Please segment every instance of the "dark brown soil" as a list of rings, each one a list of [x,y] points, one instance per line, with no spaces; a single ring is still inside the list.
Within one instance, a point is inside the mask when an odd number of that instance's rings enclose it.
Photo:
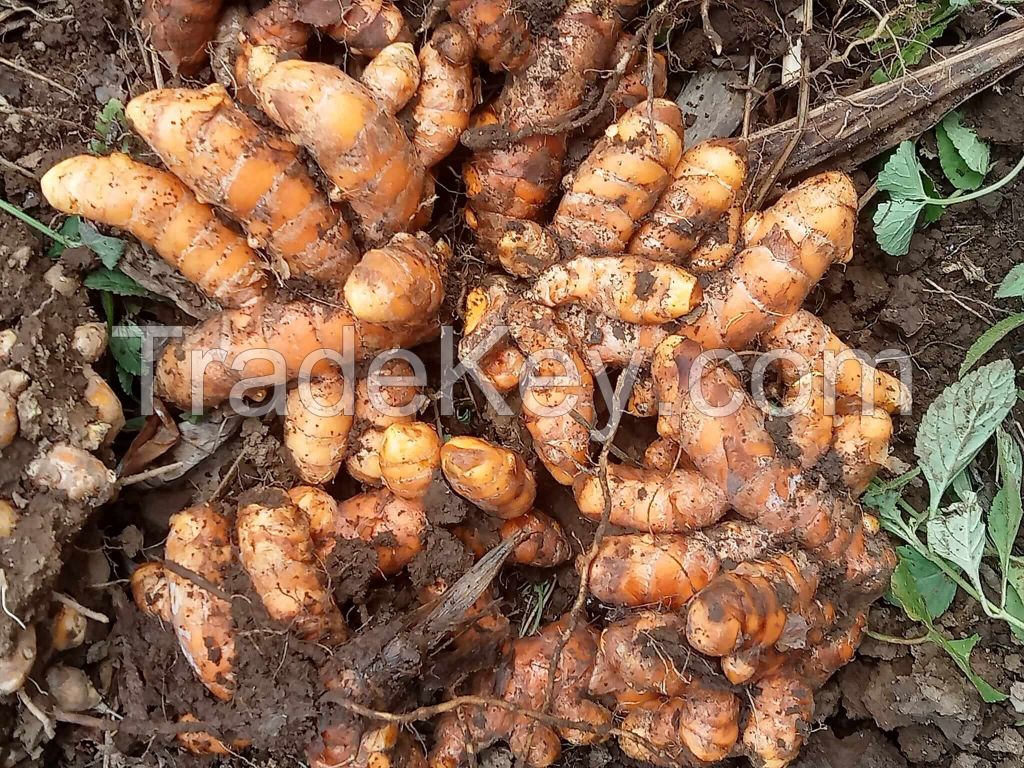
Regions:
[[[216,726],[221,736],[251,738],[258,764],[292,765],[319,730],[321,673],[331,659],[327,648],[299,640],[268,618],[244,577],[235,572],[227,584],[239,633],[239,693],[230,705],[215,704],[195,680],[168,628],[138,614],[122,586],[134,563],[160,556],[170,513],[217,491],[226,503],[251,486],[287,488],[295,478],[281,451],[279,424],[273,419],[245,421],[237,440],[210,456],[183,481],[153,490],[129,490],[99,517],[27,486],[23,470],[39,449],[74,434],[91,417],[80,401],[85,379],[67,344],[75,324],[98,317],[84,289],[65,297],[54,294],[41,277],[51,266],[43,238],[6,216],[0,219],[0,327],[19,333],[13,361],[31,376],[37,413],[0,463],[0,497],[26,500],[16,546],[0,537],[0,565],[7,578],[6,606],[23,620],[39,620],[53,610],[48,595],[53,586],[112,618],[110,627],[91,621],[87,643],[61,660],[88,670],[108,705],[126,719],[115,737],[86,726],[60,725],[56,740],[46,741],[36,720],[0,697],[0,765],[190,765],[164,725],[187,713]],[[931,399],[955,378],[966,348],[986,328],[1016,306],[992,300],[994,288],[1010,266],[1024,262],[1024,180],[997,194],[950,210],[939,224],[916,236],[909,256],[897,260],[879,252],[865,212],[854,259],[845,270],[833,270],[808,302],[852,346],[874,352],[891,348],[908,351],[914,363],[914,413],[898,422],[896,454],[909,462],[917,423]],[[911,764],[940,768],[1019,768],[1024,765],[1024,644],[959,600],[939,624],[951,636],[982,635],[973,657],[977,672],[1015,699],[999,705],[984,706],[947,657],[932,645],[898,646],[867,640],[859,657],[819,694],[819,710],[826,716],[797,763],[803,768],[902,768]],[[43,0],[9,15],[0,4],[0,55],[21,68],[0,65],[0,176],[2,196],[48,224],[55,215],[41,203],[37,179],[53,162],[83,150],[94,136],[93,119],[108,98],[133,95],[153,86],[152,65],[143,54],[133,26],[137,3],[114,0]],[[467,507],[439,482],[428,500],[431,528],[425,549],[403,576],[381,587],[369,546],[357,542],[336,549],[328,565],[351,626],[382,626],[416,606],[421,586],[458,579],[472,561],[446,527],[464,519]],[[778,61],[798,2],[745,0],[715,5],[710,18],[730,54],[756,49],[764,61]],[[982,137],[998,145],[993,178],[1005,173],[1024,150],[1024,74],[975,100],[967,115]],[[541,614],[546,622],[564,614],[576,593],[578,577],[571,565],[555,571],[507,568],[496,581],[500,608],[517,631],[543,587],[552,586]],[[458,157],[439,173],[438,229],[455,237],[457,284],[447,305],[453,317],[463,304],[464,285],[485,269],[464,244],[459,217]],[[493,648],[482,648],[470,658],[435,658],[402,706],[430,703],[439,689],[493,661]],[[715,56],[692,13],[666,38],[677,88],[680,72],[701,69]],[[567,489],[545,481],[537,504],[562,522],[578,554],[589,545],[595,526],[579,516]],[[472,423],[444,423],[447,432],[485,431],[510,445],[523,440],[517,423],[474,412],[470,393],[464,396]],[[564,764],[601,768],[625,762],[614,746],[567,752]],[[872,628],[892,636],[917,633],[891,606],[880,604],[871,613]],[[628,420],[617,439],[624,451],[638,456],[651,436],[650,423]],[[755,124],[789,117],[791,96],[771,93],[755,116]],[[993,14],[976,10],[951,34],[980,35],[989,29]],[[554,3],[531,0],[520,5],[543,26],[553,18]],[[91,264],[89,255],[68,251],[60,261],[71,278]],[[7,650],[15,623],[0,612],[0,656]],[[500,748],[484,755],[485,765],[512,764]],[[993,354],[1019,356],[1022,342],[1011,339]],[[830,42],[821,31],[812,42],[816,57],[828,51]],[[162,319],[176,317],[169,304],[145,309]],[[863,193],[876,169],[868,169],[856,179]],[[853,67],[839,74],[853,84],[862,75]],[[114,382],[109,359],[97,369]],[[41,668],[53,657],[43,641]],[[355,491],[339,480],[338,495]],[[224,764],[252,765],[246,756]],[[245,458],[231,468],[242,445]],[[836,13],[846,4],[825,2]],[[114,447],[121,456],[128,437]],[[604,609],[590,605],[594,619]]]

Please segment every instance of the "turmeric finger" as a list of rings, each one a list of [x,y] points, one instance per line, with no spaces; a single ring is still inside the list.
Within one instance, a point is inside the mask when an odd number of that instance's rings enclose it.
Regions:
[[[620,736],[618,742],[627,756],[670,768],[683,762],[687,756],[698,763],[714,763],[728,757],[739,736],[740,703],[738,697],[730,691],[699,685],[681,696],[644,703],[629,712],[622,724],[620,731],[638,737]]]
[[[561,201],[552,221],[552,230],[581,253],[621,253],[633,235],[638,221],[649,212],[669,183],[671,171],[679,161],[683,145],[683,127],[681,111],[674,102],[657,99],[630,109],[605,135],[574,175],[572,184]]]
[[[327,351],[359,360],[388,349],[414,346],[437,333],[437,325],[389,328],[357,321],[344,305],[329,306],[311,299],[286,302],[259,300],[252,305],[213,316],[167,346],[157,363],[155,388],[159,396],[186,409],[197,410],[224,402],[232,395],[233,388],[247,380],[256,379],[259,386],[284,384],[297,378],[301,371],[315,377],[325,375],[336,368],[322,355]],[[216,349],[225,351],[224,359],[216,359]],[[244,386],[234,393],[239,397],[245,390]]]
[[[372,365],[368,375],[359,378],[356,382],[354,412],[357,422],[384,430],[393,424],[400,423],[406,424],[414,421],[422,403],[423,397],[420,391],[422,382],[418,380],[410,363],[401,357],[393,357],[383,361],[380,366]]]
[[[107,468],[99,459],[83,450],[66,444],[58,443],[28,466],[26,473],[36,485],[49,490],[65,494],[70,501],[84,503],[92,507],[100,506],[110,500],[117,490],[117,479],[115,473]]]
[[[525,531],[528,537],[513,550],[512,559],[519,564],[551,569],[567,561],[571,555],[571,547],[564,531],[557,521],[537,510],[532,510],[524,514],[504,521],[499,528],[500,539],[505,540],[516,537]]]
[[[297,137],[298,142],[309,150],[336,189],[331,197],[346,200],[359,219],[363,233],[369,242],[376,244],[385,241],[392,235],[409,229],[418,212],[425,182],[424,168],[396,119],[380,105],[366,88],[335,67],[325,64],[300,61],[276,61],[272,49],[258,47],[253,50],[250,69],[251,85],[264,112],[279,126]]]
[[[812,601],[819,583],[819,571],[801,551],[788,555],[783,555],[766,560],[743,563],[728,573],[720,574],[690,603],[687,614],[687,639],[696,650],[710,656],[724,656],[736,651],[756,647],[769,648],[781,638],[790,616],[800,614]]]
[[[374,546],[377,556],[377,567],[383,575],[392,575],[408,564],[423,547],[423,539],[427,526],[426,511],[421,499],[402,499],[386,488],[360,494],[340,503],[333,533],[336,538],[359,539]]]
[[[855,497],[861,495],[881,469],[887,465],[893,427],[891,418],[885,410],[869,408],[858,401],[854,412],[838,415],[835,420],[835,431],[832,447],[841,462],[844,483]]]
[[[742,142],[725,139],[716,139],[699,144],[687,151],[673,170],[673,180],[652,210],[646,222],[642,225],[628,245],[628,252],[655,260],[680,261],[695,249],[703,236],[715,226],[735,203],[745,183],[747,171],[746,149]]]
[[[532,46],[526,17],[511,0],[452,0],[448,5],[448,13],[469,35],[476,49],[476,56],[488,65],[493,72],[516,70],[523,64]]]
[[[594,424],[596,414],[594,404],[594,381],[585,363],[575,350],[570,336],[553,311],[526,300],[517,300],[507,310],[507,319],[510,332],[523,353],[532,356],[536,364],[521,384],[523,419],[532,437],[535,451],[554,479],[561,484],[569,486],[589,462],[590,425]]]
[[[263,490],[261,499],[241,503],[236,522],[240,558],[271,619],[294,625],[299,638],[339,645],[347,638],[348,632],[334,599],[325,584],[326,574],[315,554],[309,520],[283,493]]]
[[[142,17],[142,26],[147,33],[154,48],[164,59],[174,74],[193,75],[200,71],[208,58],[207,46],[214,38],[223,0],[145,0]]]
[[[510,391],[518,386],[526,362],[525,357],[508,335],[506,324],[506,309],[517,289],[511,281],[501,276],[491,276],[467,294],[463,333],[459,346],[459,355],[465,365],[475,364],[474,374],[499,392]]]
[[[226,702],[233,697],[236,682],[234,673],[235,643],[231,603],[189,579],[169,569],[166,573],[172,622],[183,653],[199,679],[216,698]],[[170,522],[170,530],[165,546],[166,559],[199,576],[217,588],[224,582],[233,560],[228,522],[207,503],[174,514]]]
[[[781,350],[796,353],[805,361],[806,368],[802,368],[791,361],[784,359],[779,364],[784,379],[791,382],[809,370],[820,371],[838,395],[857,398],[891,413],[908,407],[910,399],[909,391],[901,381],[861,360],[854,351],[838,338],[831,329],[811,313],[800,310],[781,320],[764,335],[762,346],[766,351]]]
[[[672,321],[687,315],[702,301],[702,290],[695,277],[684,269],[671,264],[654,262],[634,256],[611,256],[607,257],[579,257],[551,267],[539,276],[527,296],[549,307],[557,307],[572,301],[615,319],[635,323],[656,325]]]
[[[230,743],[230,747],[219,738],[207,732],[201,731],[190,731],[177,734],[176,739],[185,750],[195,755],[204,756],[217,756],[222,757],[237,756],[237,751],[247,749],[252,743],[246,739],[233,739]],[[179,718],[178,723],[191,723],[198,722],[197,718],[189,713]]]
[[[842,173],[832,172],[813,177],[797,186],[755,220],[759,223],[746,232],[746,249],[737,255],[731,266],[716,277],[705,293],[705,313],[684,331],[686,335],[708,349],[746,349],[757,336],[800,308],[812,288],[834,262],[848,260],[852,246],[858,198],[851,180]]]
[[[351,387],[340,375],[330,375],[300,386],[289,392],[286,403],[283,442],[300,477],[306,482],[317,484],[330,482],[337,474],[346,455],[349,435],[353,422],[354,395]]]
[[[757,759],[762,768],[783,768],[796,758],[810,728],[814,710],[813,690],[796,671],[786,669],[759,682],[752,699],[751,709],[742,737],[743,746],[746,752]]]
[[[690,469],[694,468],[689,458],[678,443],[671,439],[659,437],[649,444],[645,451],[642,463],[644,467],[667,474],[679,469]]]
[[[482,439],[469,436],[456,436],[443,445],[440,452],[442,473],[453,490],[486,512],[504,519],[516,518],[530,510],[536,497],[536,479],[521,456],[515,452],[490,443]]]
[[[255,97],[248,85],[250,59],[253,49],[258,46],[269,46],[274,48],[279,56],[289,58],[305,51],[313,29],[297,18],[293,0],[272,0],[267,5],[253,13],[245,23],[241,34],[234,66],[234,77],[237,99],[247,105],[255,104]]]
[[[17,437],[20,427],[20,423],[17,408],[17,397],[5,390],[0,390],[0,451],[12,444]]]
[[[500,265],[509,274],[519,277],[534,277],[561,259],[562,255],[558,241],[548,228],[534,221],[508,216],[503,213],[466,208],[465,213],[466,224],[473,232],[478,246],[485,258]]]
[[[826,383],[823,376],[816,373],[810,373],[786,388],[782,404],[784,408],[793,412],[788,421],[789,432],[787,441],[795,447],[800,465],[805,469],[813,466],[827,453],[832,442],[835,422],[835,402],[829,399],[825,391]]]
[[[318,23],[326,33],[336,40],[346,43],[352,52],[361,56],[376,56],[386,47],[397,42],[412,42],[412,35],[399,8],[389,0],[355,0],[342,6],[333,2],[329,4],[341,11],[341,17],[328,24]],[[301,0],[307,5],[313,4],[306,0]]]
[[[80,156],[69,158],[50,169],[40,181],[43,193],[50,205],[65,213],[78,215],[131,232],[206,293],[227,306],[241,306],[251,303],[265,290],[267,283],[258,257],[242,237],[220,223],[212,208],[199,202],[189,189],[171,174],[142,164],[123,154],[113,153],[106,157]]]
[[[384,431],[379,451],[379,466],[383,483],[396,495],[405,499],[423,498],[433,481],[435,472],[440,464],[441,441],[434,428],[422,422],[413,422],[408,424],[393,424]]]
[[[599,312],[591,311],[574,303],[558,307],[557,314],[575,341],[578,349],[585,353],[587,361],[594,372],[605,366],[623,368],[631,364],[645,366],[649,364],[658,345],[673,333],[671,325],[653,325],[633,323],[613,319]]]
[[[318,280],[341,283],[359,258],[349,227],[309,175],[295,145],[262,129],[232,103],[222,85],[212,85],[202,90],[172,89],[153,90],[131,100],[125,110],[131,125],[159,155],[167,167],[203,200],[220,208],[244,227],[254,245],[267,248],[286,275],[308,275]]]
[[[473,46],[466,31],[458,24],[446,23],[436,28],[430,39],[419,51],[419,67],[423,74],[409,111],[409,118],[412,126],[411,139],[424,166],[430,169],[453,151],[470,122],[470,113],[475,103],[472,62]]]
[[[363,71],[359,79],[389,114],[397,114],[411,99],[419,86],[421,74],[420,65],[413,46],[406,42],[397,42],[386,47],[372,59]]]
[[[158,618],[162,621],[171,622],[172,618],[167,572],[161,564],[154,562],[148,562],[138,566],[132,574],[130,580],[130,585],[133,598],[136,605],[144,614]]]
[[[102,378],[89,366],[85,366],[83,370],[87,383],[85,394],[85,401],[96,410],[96,420],[86,430],[94,433],[96,439],[86,441],[98,445],[109,445],[119,433],[126,423],[122,405],[119,398],[107,382]]]
[[[759,527],[727,522],[705,532],[697,532],[685,535],[667,534],[631,534],[606,537],[590,565],[589,590],[596,598],[611,605],[642,606],[660,605],[668,609],[678,609],[685,605],[714,578],[726,562],[741,562],[759,557],[771,542],[771,537]]]
[[[436,315],[444,296],[442,251],[431,249],[429,241],[404,233],[399,233],[384,247],[368,251],[357,264],[345,283],[344,296],[354,316],[366,322],[394,325],[421,323]]]
[[[685,634],[685,618],[678,614],[642,609],[608,625],[601,634],[598,653],[589,684],[590,693],[616,695],[625,689],[634,693],[655,693],[665,696],[679,696],[694,684],[694,672],[688,667],[692,653],[682,640]]]
[[[13,646],[7,656],[0,656],[0,695],[5,696],[17,693],[24,685],[37,659],[38,651],[36,630],[34,625],[29,625],[25,628],[16,631],[13,641]]]
[[[724,494],[697,471],[682,469],[666,474],[659,471],[612,464],[608,466],[607,479],[611,509],[609,520],[613,525],[633,530],[655,533],[683,533],[712,525],[724,516],[728,508]],[[574,484],[573,490],[579,510],[583,515],[595,520],[601,520],[605,511],[605,498],[602,486],[602,479],[594,475],[581,474]]]

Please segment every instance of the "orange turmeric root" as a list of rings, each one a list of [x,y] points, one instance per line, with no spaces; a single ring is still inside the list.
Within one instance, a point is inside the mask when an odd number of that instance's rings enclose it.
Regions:
[[[796,758],[812,724],[814,709],[813,691],[820,687],[840,668],[852,660],[862,637],[866,622],[866,614],[858,613],[846,626],[831,633],[823,642],[800,655],[777,673],[760,681],[752,699],[750,712],[742,737],[743,749],[764,768],[783,768]]]
[[[110,500],[116,494],[117,480],[115,473],[106,467],[98,458],[79,448],[59,442],[28,466],[26,473],[35,485],[56,492],[65,494],[70,501],[83,503],[93,507],[98,507]]]
[[[705,312],[684,334],[707,349],[745,350],[757,336],[772,328],[779,319],[797,311],[813,287],[834,262],[847,262],[851,255],[858,198],[851,180],[841,172],[830,172],[813,177],[797,186],[761,215],[755,217],[745,232],[746,247],[727,269],[717,275],[705,291]]]
[[[428,238],[399,233],[393,237],[387,245],[367,252],[353,269],[344,286],[344,295],[353,315],[360,320],[392,326],[421,324],[436,315],[444,296],[443,272],[445,246],[432,249]]]
[[[510,560],[517,564],[545,568],[551,568],[566,562],[571,556],[571,545],[561,525],[551,517],[537,510],[533,509],[517,517],[501,521],[471,517],[461,524],[449,529],[462,542],[475,558],[479,559],[500,542],[520,535],[524,530],[528,537],[513,550]]]
[[[65,160],[50,169],[41,180],[42,193],[53,207],[65,213],[78,215],[129,231],[176,268],[203,291],[227,306],[240,306],[253,303],[268,286],[259,258],[242,236],[222,225],[211,207],[199,202],[189,189],[170,173],[144,165],[123,154],[114,153],[104,157],[82,155]]]
[[[730,572],[718,575],[688,606],[686,637],[692,647],[705,655],[722,657],[740,650],[771,647],[781,638],[790,616],[799,615],[810,605],[819,584],[819,569],[799,550],[792,554],[782,555],[765,560],[742,563]]]
[[[838,415],[835,420],[835,431],[832,447],[841,462],[844,483],[855,498],[861,495],[881,469],[887,465],[893,428],[892,419],[885,410],[871,408],[857,401],[852,412]]]
[[[451,153],[458,144],[460,137],[469,125],[471,111],[475,104],[472,63],[473,45],[466,31],[457,24],[447,23],[439,26],[419,52],[419,65],[422,75],[415,97],[409,109],[409,119],[412,126],[411,139],[425,168],[431,168]]]
[[[681,318],[690,313],[702,301],[702,289],[694,276],[683,268],[632,256],[587,257],[583,256],[551,267],[539,275],[527,296],[551,308],[574,302],[612,318],[633,323],[657,325]]]
[[[395,233],[409,230],[417,216],[425,186],[425,171],[413,147],[394,116],[388,113],[364,86],[333,66],[296,60],[278,61],[272,48],[256,47],[252,53],[249,72],[251,85],[264,112],[279,126],[290,133],[311,153],[335,187],[331,198],[346,200],[359,219],[366,239],[373,244],[384,242]]]
[[[146,0],[143,10],[142,24],[149,37],[154,48],[164,59],[174,74],[193,75],[200,71],[208,58],[207,46],[214,38],[223,0]]]
[[[180,745],[186,750],[194,755],[223,757],[236,756],[238,751],[246,749],[251,745],[251,741],[244,739],[233,739],[230,743],[230,747],[217,737],[207,732],[199,731],[180,732],[176,737]],[[178,719],[178,723],[193,723],[198,721],[196,717],[190,713],[184,715]]]
[[[291,390],[288,395],[284,420],[284,444],[300,477],[306,482],[316,484],[328,483],[336,476],[346,455],[349,434],[353,423],[354,394],[350,385],[338,374],[323,377]]]
[[[301,372],[314,377],[325,375],[337,367],[325,359],[310,358],[311,354],[327,352],[360,360],[389,349],[411,347],[435,336],[437,325],[397,328],[393,329],[358,321],[344,305],[329,306],[312,300],[281,302],[260,299],[250,306],[216,315],[191,329],[182,339],[173,340],[165,349],[156,366],[156,391],[159,396],[186,409],[196,410],[217,405],[230,397],[234,387],[247,379],[263,377],[249,388],[284,384],[297,378]],[[221,349],[227,354],[223,360],[214,360],[209,353]],[[304,362],[311,367],[306,371],[301,370]]]
[[[505,519],[517,518],[530,510],[536,497],[536,479],[520,454],[475,437],[457,435],[443,445],[440,452],[442,473],[453,490],[487,513]]]
[[[240,38],[240,42],[234,66],[234,75],[236,90],[236,98],[242,103],[250,105],[255,104],[255,96],[248,87],[249,63],[253,48],[259,46],[269,46],[274,48],[280,57],[289,58],[305,51],[313,29],[297,18],[293,0],[272,0],[267,5],[253,13],[245,23]]]
[[[624,753],[631,758],[671,768],[687,762],[714,763],[728,757],[739,736],[740,700],[732,691],[695,682],[680,696],[641,703],[626,715],[620,730],[638,738],[621,735],[618,742]]]
[[[332,595],[325,585],[326,575],[315,554],[309,519],[281,491],[262,491],[260,499],[242,503],[238,510],[236,523],[240,558],[269,615],[275,620],[293,625],[299,637],[312,641],[321,641],[331,645],[341,644],[348,637],[348,631]]]
[[[308,275],[320,281],[342,283],[359,258],[349,227],[306,171],[295,145],[262,129],[232,103],[222,85],[212,85],[202,90],[168,89],[151,91],[133,99],[125,109],[131,125],[159,155],[167,167],[203,200],[219,207],[245,228],[254,247],[265,247],[278,262],[285,275]]]
[[[681,614],[642,609],[608,625],[601,634],[598,653],[589,684],[590,693],[601,695],[610,694],[617,697],[623,691],[658,694],[662,696],[681,696],[694,684],[695,672],[690,666],[692,652],[684,642],[686,620]]]
[[[746,393],[736,375],[721,364],[698,368],[703,350],[694,342],[673,336],[658,348],[652,368],[663,410],[658,422],[659,435],[679,442],[702,473],[726,492],[729,502],[738,513],[775,534],[791,536],[816,557],[842,573],[848,584],[870,595],[886,588],[896,555],[884,536],[867,535],[861,523],[861,511],[854,502],[828,492],[802,474],[797,463],[781,458],[764,424],[764,416]],[[726,415],[715,415],[712,409],[727,407]]]
[[[728,508],[724,495],[715,485],[693,470],[682,469],[666,474],[659,471],[620,465],[608,465],[607,481],[611,499],[611,524],[628,529],[653,533],[683,533],[712,525],[724,516]],[[575,481],[573,489],[579,510],[585,516],[599,521],[606,510],[601,478],[594,475],[582,474]]]
[[[492,275],[470,292],[466,299],[463,334],[459,347],[459,355],[468,367],[471,360],[479,369],[474,373],[497,391],[503,393],[515,389],[518,385],[526,362],[525,357],[508,335],[505,325],[505,311],[518,290],[512,281],[502,276]]]
[[[442,716],[435,731],[434,747],[428,758],[429,768],[457,768],[472,754],[498,741],[507,742],[514,756],[530,768],[545,768],[557,761],[561,754],[561,738],[577,745],[589,744],[602,739],[598,732],[552,727],[506,709],[471,706],[457,709]],[[524,710],[539,711],[544,710],[550,665],[567,623],[563,620],[544,626],[538,635],[518,639],[508,644],[498,669],[479,673],[470,681],[470,689],[476,695],[496,697]],[[587,684],[596,653],[596,632],[584,625],[576,628],[560,653],[550,711],[554,716],[603,728],[611,725],[611,713],[588,697]]]
[[[756,558],[764,552],[771,543],[771,536],[759,527],[738,523],[723,523],[705,532],[697,532],[685,535],[667,534],[633,534],[604,537],[590,568],[589,589],[596,598],[607,604],[639,607],[659,605],[667,609],[679,609],[685,605],[716,576],[727,562],[742,562]]]
[[[403,499],[387,489],[379,489],[360,494],[338,504],[338,512],[334,526],[334,538],[359,539],[374,546],[377,554],[378,568],[383,575],[392,575],[408,564],[423,547],[423,539],[427,526],[426,512],[422,499]]]
[[[404,499],[418,499],[424,496],[434,480],[435,473],[440,465],[441,440],[434,428],[422,422],[413,422],[406,424],[399,423],[390,425],[384,432],[379,452],[379,465],[383,482],[394,494]]]
[[[693,252],[706,234],[710,232],[736,203],[746,180],[747,168],[746,151],[741,142],[730,140],[712,140],[700,144],[687,151],[673,170],[673,180],[652,210],[647,220],[636,233],[628,245],[628,252],[655,260],[680,261]]]
[[[619,253],[624,251],[634,232],[637,224],[654,206],[669,183],[672,169],[678,164],[683,148],[683,124],[680,109],[673,101],[658,99],[632,108],[609,130],[574,175],[572,185],[562,199],[552,221],[552,231],[580,253]]]
[[[343,5],[331,0],[299,0],[299,17],[321,28],[334,39],[347,44],[352,53],[361,56],[376,56],[387,46],[397,42],[412,42],[412,35],[399,8],[389,0],[357,0]]]
[[[161,564],[154,562],[147,562],[138,566],[132,574],[130,580],[130,586],[134,602],[141,612],[145,614],[169,623],[172,619],[167,572]]]
[[[788,384],[810,371],[820,372],[834,389],[835,395],[856,398],[892,413],[909,406],[910,396],[904,384],[894,377],[859,359],[850,348],[836,336],[832,330],[813,314],[800,310],[778,322],[764,336],[762,346],[766,351],[779,350],[796,353],[806,361],[806,368],[801,368],[792,361],[781,360],[780,367],[783,378]]]
[[[415,51],[411,43],[397,42],[386,47],[371,60],[359,77],[360,82],[369,90],[379,103],[389,114],[396,115],[401,111],[417,91],[421,81],[421,67]]]
[[[507,317],[510,332],[524,355],[543,355],[521,386],[523,419],[533,439],[534,448],[542,462],[558,483],[571,486],[577,475],[589,465],[590,424],[595,422],[594,381],[585,363],[575,349],[569,334],[552,310],[525,300],[517,300],[508,308]],[[544,380],[565,382],[548,385]],[[550,356],[550,351],[557,351],[560,355]]]
[[[168,568],[166,574],[172,624],[185,657],[199,679],[215,698],[225,701],[232,699],[236,683],[233,668],[235,653],[234,627],[230,602]],[[165,546],[166,559],[199,576],[215,588],[222,584],[233,561],[228,521],[207,504],[187,509],[171,517],[169,534]]]
[[[593,371],[597,373],[605,367],[624,368],[634,361],[637,365],[648,366],[658,345],[673,333],[671,325],[654,325],[631,323],[610,318],[599,312],[595,312],[575,304],[568,304],[558,308],[557,315],[565,325]]]
[[[526,16],[509,0],[452,0],[448,5],[448,13],[468,34],[475,47],[476,56],[488,65],[493,72],[517,70],[525,61],[532,47]]]

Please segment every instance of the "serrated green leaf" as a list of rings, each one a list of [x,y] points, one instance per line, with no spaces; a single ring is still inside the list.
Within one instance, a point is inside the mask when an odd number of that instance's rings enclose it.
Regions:
[[[81,242],[98,256],[103,264],[109,269],[114,269],[122,256],[125,246],[125,242],[117,238],[102,235],[90,222],[82,220],[79,227],[79,238]]]
[[[119,270],[102,268],[89,273],[83,281],[85,287],[93,289],[107,291],[122,296],[130,296],[151,297],[151,293],[132,278]]]
[[[950,640],[935,632],[934,639],[950,656],[956,664],[977,689],[983,700],[987,703],[994,703],[1006,700],[1008,697],[993,687],[986,681],[975,673],[970,663],[970,657],[973,650],[980,640],[980,636],[976,634],[969,637],[957,640]]]
[[[974,130],[962,124],[962,118],[960,112],[952,111],[943,120],[940,125],[963,162],[970,170],[983,178],[988,172],[991,162],[991,155],[989,146],[982,141]]]
[[[1004,278],[995,295],[995,298],[1005,298],[1024,297],[1024,264],[1018,264],[1012,268]]]
[[[1024,517],[1021,492],[1022,472],[1022,457],[1020,449],[1009,434],[1001,428],[996,432],[997,452],[997,459],[1000,477],[1000,487],[994,498],[989,515],[989,535],[998,554],[1002,574],[1008,575],[1011,554]]]
[[[890,593],[911,619],[924,623],[930,627],[931,623],[930,616],[926,603],[919,589],[917,581],[907,562],[901,560],[892,574],[890,584]]]
[[[956,594],[957,586],[940,568],[911,547],[901,546],[897,550],[900,562],[905,564],[916,583],[917,589],[923,600],[928,616],[933,620],[942,615],[950,606]]]
[[[941,514],[932,517],[927,521],[928,547],[934,554],[960,567],[976,585],[979,580],[979,570],[985,546],[985,526],[980,503],[973,492],[965,492],[966,500],[949,505]]]
[[[961,377],[966,373],[990,351],[1009,334],[1024,325],[1024,313],[1016,313],[1005,318],[997,323],[980,336],[971,346],[968,351],[959,373]]]
[[[955,476],[966,467],[1007,415],[1016,398],[1015,371],[1011,362],[1003,360],[979,368],[945,389],[928,408],[920,424],[914,449],[930,489],[930,511],[935,512],[941,503],[943,495]]]
[[[78,215],[67,217],[56,231],[68,240],[77,242],[79,239],[79,228],[81,220]],[[57,241],[52,241],[46,255],[52,259],[58,259],[66,247],[64,243]]]
[[[892,197],[904,200],[923,200],[926,196],[922,179],[922,168],[917,157],[915,144],[910,141],[904,141],[896,149],[885,164],[877,179],[877,185],[879,190],[889,193]]]
[[[112,354],[119,368],[134,376],[142,375],[142,364],[141,353],[143,333],[142,329],[133,323],[116,326],[112,329],[109,345]]]
[[[924,202],[893,199],[880,204],[873,218],[875,234],[880,247],[889,255],[902,256],[907,254],[918,222],[918,218],[925,206]]]
[[[980,188],[984,180],[984,174],[973,170],[961,155],[946,130],[942,122],[936,128],[935,132],[939,153],[940,164],[944,174],[951,184],[959,190],[964,191],[972,191]]]

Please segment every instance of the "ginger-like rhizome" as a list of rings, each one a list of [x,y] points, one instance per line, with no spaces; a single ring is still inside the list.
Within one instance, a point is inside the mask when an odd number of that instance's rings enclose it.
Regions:
[[[625,28],[638,9],[636,2],[569,2],[542,36],[504,0],[453,0],[426,36],[414,36],[399,7],[386,0],[356,0],[343,12],[316,0],[272,0],[243,24],[231,83],[144,92],[127,104],[126,118],[167,170],[122,155],[69,157],[44,175],[42,189],[51,206],[133,234],[225,308],[165,347],[156,363],[156,394],[182,410],[220,408],[246,378],[261,377],[261,387],[292,385],[280,429],[298,484],[198,502],[172,516],[162,561],[137,564],[130,585],[137,609],[175,632],[182,655],[212,698],[229,703],[238,692],[238,632],[225,584],[242,572],[272,623],[299,640],[342,652],[359,634],[334,591],[338,553],[358,541],[372,553],[379,585],[395,578],[428,546],[435,489],[442,486],[474,512],[449,530],[477,561],[505,541],[511,563],[539,568],[564,566],[578,549],[537,490],[550,481],[571,488],[581,516],[617,527],[576,563],[590,595],[622,618],[596,626],[577,611],[512,641],[504,617],[466,615],[471,626],[455,647],[491,640],[500,651],[497,665],[456,682],[449,692],[491,699],[450,709],[437,720],[428,756],[392,727],[362,714],[326,724],[307,752],[311,765],[409,763],[454,768],[499,740],[531,768],[555,763],[565,742],[580,745],[616,738],[627,756],[661,765],[712,763],[733,756],[780,768],[796,757],[813,721],[813,692],[856,653],[868,607],[884,590],[895,561],[892,549],[855,500],[886,461],[894,413],[907,399],[898,380],[858,362],[832,370],[827,361],[847,346],[801,304],[828,269],[852,255],[857,199],[851,181],[841,173],[824,173],[795,186],[764,211],[744,210],[748,169],[744,142],[721,138],[687,148],[681,110],[665,98],[664,62],[637,55]],[[519,415],[534,456],[481,436],[449,436],[429,414],[422,388],[394,378],[414,373],[402,359],[366,369],[378,353],[434,341],[460,255],[428,235],[435,195],[433,171],[470,135],[493,142],[466,141],[464,218],[476,251],[495,272],[467,290],[462,350],[499,325],[508,333],[479,360],[482,378],[500,392],[520,389]],[[658,439],[635,466],[596,455],[597,378],[632,364],[641,370],[629,409],[657,419]],[[158,50],[181,73],[199,72],[216,29],[219,4],[149,0],[145,18]],[[777,398],[786,403],[810,387],[810,403],[790,419],[787,445],[780,445],[740,376],[704,352],[770,350],[800,353],[804,365],[776,364]],[[559,192],[577,117],[606,71],[623,62],[623,76],[596,120],[605,131]],[[35,470],[69,495],[107,492],[56,448]],[[260,744],[184,729],[179,745],[196,754],[228,755]],[[378,702],[348,670],[329,665],[322,684],[363,704]],[[310,59],[310,40],[319,34],[347,46],[347,69]],[[493,102],[479,105],[475,79],[482,68],[507,75]],[[328,361],[304,370],[307,357],[321,348],[353,357],[355,376]],[[828,484],[815,469],[828,456],[843,470]],[[194,352],[224,353],[196,375]],[[363,486],[356,494],[335,491],[346,476]],[[247,353],[271,349],[283,367]],[[172,713],[180,723],[197,722],[193,712]],[[319,299],[293,287],[316,283]]]

